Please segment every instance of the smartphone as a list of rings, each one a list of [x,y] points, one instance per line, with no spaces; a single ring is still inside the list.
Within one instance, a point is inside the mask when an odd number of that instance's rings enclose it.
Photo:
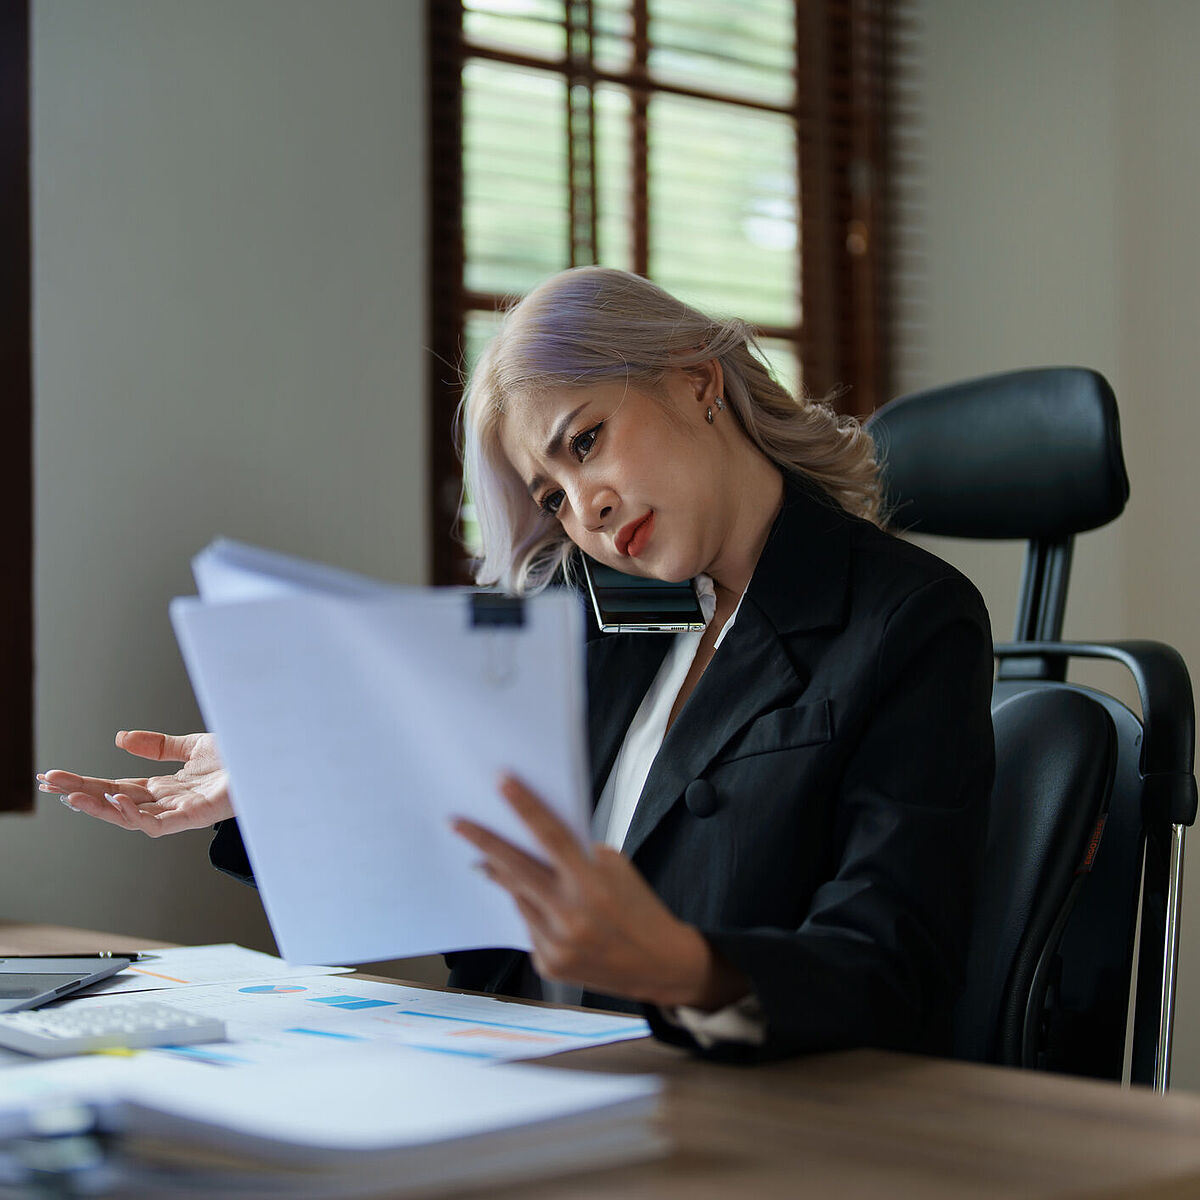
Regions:
[[[600,631],[608,633],[646,632],[678,632],[703,631],[705,622],[693,581],[668,582],[626,574],[601,564],[585,556],[581,556],[592,605]]]

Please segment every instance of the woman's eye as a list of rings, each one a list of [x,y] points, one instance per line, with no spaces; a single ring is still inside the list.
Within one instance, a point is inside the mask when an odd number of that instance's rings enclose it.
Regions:
[[[590,452],[593,448],[603,423],[603,421],[593,427],[576,435],[571,441],[571,452],[581,462]]]
[[[564,493],[560,489],[546,495],[541,502],[541,507],[543,511],[550,515],[555,516],[559,513],[564,497]]]

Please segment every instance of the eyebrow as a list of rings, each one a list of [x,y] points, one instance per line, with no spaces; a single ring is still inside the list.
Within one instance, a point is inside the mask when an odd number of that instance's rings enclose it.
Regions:
[[[562,417],[554,427],[544,449],[543,458],[550,459],[555,455],[562,443],[567,429],[583,409],[587,407],[587,400]],[[534,497],[536,493],[545,483],[544,477],[536,474],[529,482],[527,489],[529,496]]]

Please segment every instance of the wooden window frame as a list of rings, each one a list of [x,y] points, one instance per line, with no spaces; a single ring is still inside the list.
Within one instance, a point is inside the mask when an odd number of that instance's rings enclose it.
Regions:
[[[795,0],[797,85],[794,108],[747,102],[748,106],[795,117],[798,143],[798,192],[801,213],[798,291],[803,300],[803,321],[795,327],[758,327],[762,336],[794,343],[808,395],[835,395],[839,409],[865,417],[891,394],[888,236],[894,49],[907,24],[904,0]],[[467,310],[502,306],[506,297],[469,294],[464,286],[462,73],[466,59],[461,0],[427,0],[429,87],[429,300],[431,369],[429,439],[431,536],[430,569],[435,584],[469,582],[469,565],[459,539],[458,514],[461,472],[453,441]],[[739,101],[657,81],[650,85],[647,0],[632,0],[633,64],[627,73],[598,72],[570,52],[576,41],[591,44],[591,0],[568,0],[567,53],[557,67],[571,83],[616,82],[628,88],[633,101],[633,270],[649,273],[647,110],[653,92]],[[568,105],[568,172],[572,181],[594,169],[594,145],[590,114]],[[570,264],[595,261],[596,216],[571,187]],[[473,46],[471,56],[546,69],[546,62]]]
[[[33,783],[32,448],[31,250],[30,229],[30,49],[28,0],[11,0],[0,7],[0,202],[0,376],[4,391],[4,462],[0,477],[0,512],[4,513],[6,582],[0,593],[0,744],[0,812],[33,812]]]

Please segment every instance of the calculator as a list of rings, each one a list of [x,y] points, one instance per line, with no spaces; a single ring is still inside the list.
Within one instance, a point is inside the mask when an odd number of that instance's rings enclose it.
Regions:
[[[78,1003],[56,1008],[0,1013],[0,1046],[39,1057],[56,1057],[108,1049],[134,1049],[225,1040],[225,1023],[217,1018],[188,1012],[169,1004],[155,1001],[134,1003]]]

